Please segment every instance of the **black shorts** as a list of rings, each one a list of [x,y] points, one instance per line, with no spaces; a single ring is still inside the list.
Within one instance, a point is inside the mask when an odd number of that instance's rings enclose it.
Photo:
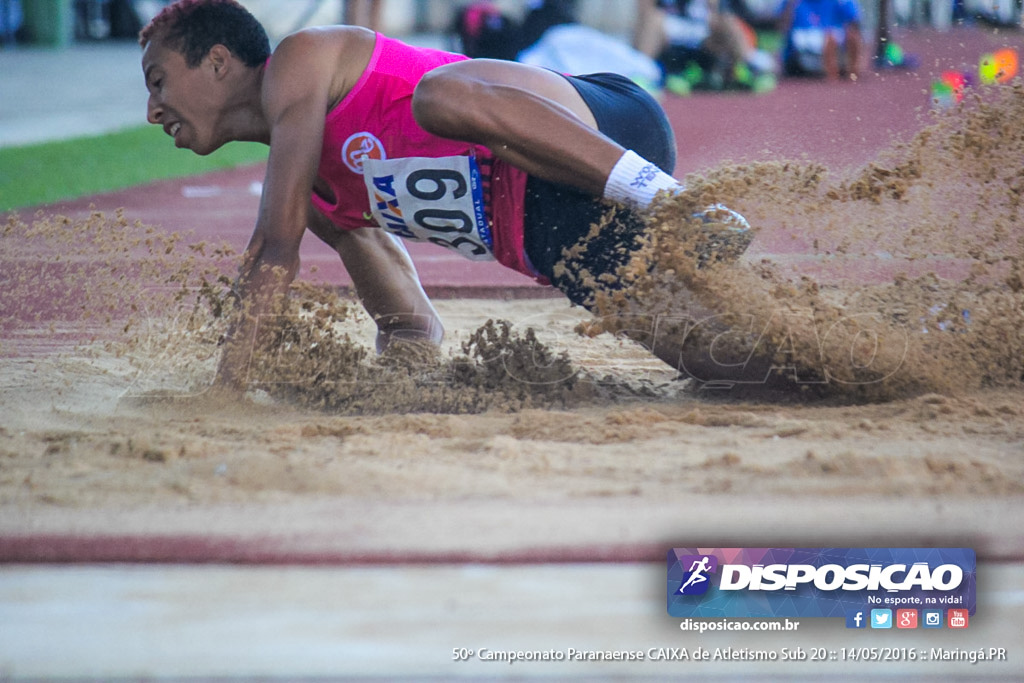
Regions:
[[[580,288],[572,277],[554,275],[554,266],[563,259],[563,250],[573,246],[588,234],[592,225],[598,222],[611,208],[609,204],[569,186],[529,177],[526,188],[524,224],[524,249],[533,267],[567,295],[576,304],[585,305],[591,291]],[[594,115],[599,131],[627,149],[631,149],[669,174],[673,174],[676,158],[676,146],[673,132],[664,111],[648,93],[628,79],[617,74],[601,73],[567,78],[580,94]],[[629,251],[644,228],[643,221],[629,210],[620,210],[613,229],[589,242],[587,252],[579,265],[595,275],[613,272],[627,260]]]

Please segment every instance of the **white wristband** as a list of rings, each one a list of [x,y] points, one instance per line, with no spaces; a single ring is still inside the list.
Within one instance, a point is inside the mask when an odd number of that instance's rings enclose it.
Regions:
[[[603,198],[622,203],[632,208],[645,208],[649,206],[659,191],[680,192],[685,188],[671,176],[662,171],[654,164],[646,160],[630,149],[622,155],[609,176],[604,189]]]

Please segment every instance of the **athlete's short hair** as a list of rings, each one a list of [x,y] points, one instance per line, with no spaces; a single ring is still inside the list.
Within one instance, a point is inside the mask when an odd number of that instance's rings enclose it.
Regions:
[[[160,11],[139,33],[139,44],[144,47],[156,38],[184,56],[186,63],[191,69],[198,66],[214,45],[221,44],[226,47],[246,65],[252,67],[262,65],[271,54],[269,39],[264,28],[252,14],[235,0],[179,0]]]

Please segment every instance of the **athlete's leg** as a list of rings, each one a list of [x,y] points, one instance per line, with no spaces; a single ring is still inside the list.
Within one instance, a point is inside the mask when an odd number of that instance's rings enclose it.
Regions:
[[[604,196],[623,160],[669,180],[674,188],[682,189],[669,175],[595,129],[596,117],[575,87],[564,77],[549,71],[515,63],[484,60],[473,60],[450,64],[430,72],[415,90],[413,107],[417,122],[426,130],[440,136],[463,140],[486,146],[499,157],[527,171],[533,178],[545,181],[556,187],[560,185],[578,189],[591,198]],[[695,375],[706,372],[714,377],[714,362],[702,349],[691,350],[677,334],[647,339],[641,334],[636,336],[661,359],[675,367]],[[703,318],[708,312],[692,310],[693,317]]]
[[[621,159],[632,163],[625,171],[631,181],[645,164],[626,154],[626,149],[597,131],[594,116],[577,91],[561,75],[537,67],[498,60],[470,60],[446,65],[428,73],[416,88],[413,101],[413,112],[419,125],[433,134],[483,145],[499,157],[535,177],[577,188],[592,196],[601,197],[616,184],[608,182]],[[673,179],[651,165],[656,175],[642,190],[654,188],[649,197],[639,196],[635,203],[649,202],[656,190],[679,186]],[[617,190],[607,194],[608,198],[626,202],[633,199]]]
[[[591,273],[613,273],[626,261],[636,239],[646,228],[641,217],[631,211],[620,211],[598,236],[589,236],[592,225],[600,223],[611,206],[595,200],[593,195],[564,184],[531,177],[527,184],[524,206],[524,246],[532,265],[577,304],[585,305],[591,293],[563,269],[556,269],[556,264],[562,260],[564,250],[586,239],[588,247],[576,264]],[[603,135],[655,164],[667,175],[675,169],[676,146],[673,132],[663,110],[649,94],[625,77],[614,74],[600,74],[562,77],[585,102]]]
[[[532,265],[578,304],[585,305],[592,293],[578,283],[572,273],[556,268],[565,250],[587,238],[587,249],[573,265],[594,274],[613,273],[627,262],[646,226],[641,216],[631,211],[620,211],[598,236],[588,236],[593,225],[601,222],[610,207],[594,201],[592,196],[561,184],[530,177],[525,198],[525,248]],[[603,73],[565,77],[586,103],[604,136],[638,153],[669,174],[675,168],[676,146],[673,131],[663,110],[644,90],[624,77]],[[718,260],[731,260],[740,254],[752,236],[741,216],[714,204],[700,215],[706,238],[707,255],[699,258],[701,264],[714,254]],[[742,230],[748,233],[742,241]]]

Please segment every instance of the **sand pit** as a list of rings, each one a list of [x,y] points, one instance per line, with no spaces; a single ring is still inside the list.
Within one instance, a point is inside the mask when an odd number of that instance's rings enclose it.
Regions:
[[[958,241],[959,223],[937,223],[926,243],[941,245],[938,257],[967,261],[971,276],[960,280],[929,274],[857,283],[872,255],[847,246],[834,262],[849,277],[786,279],[787,260],[754,249],[740,264],[683,273],[732,313],[753,313],[770,294],[790,312],[809,311],[834,325],[837,313],[868,314],[909,341],[893,372],[845,383],[818,376],[769,392],[739,392],[757,383],[701,386],[678,375],[634,342],[594,330],[592,316],[559,300],[444,300],[437,303],[450,333],[439,357],[373,357],[373,325],[357,307],[323,288],[300,287],[274,350],[253,368],[252,389],[242,404],[224,404],[206,393],[215,371],[232,253],[98,212],[83,222],[45,216],[7,222],[7,288],[2,373],[0,444],[0,524],[7,559],[316,559],[417,558],[654,559],[670,538],[683,501],[706,500],[719,528],[741,546],[789,537],[779,526],[798,512],[811,525],[784,527],[813,539],[813,528],[832,529],[821,545],[966,544],[991,558],[1020,556],[1020,532],[986,527],[992,516],[1019,516],[1024,484],[1024,390],[1020,385],[1019,228],[983,193],[990,221],[967,211],[976,232]],[[812,239],[820,253],[824,239],[866,240],[875,250],[884,227],[866,234],[880,210],[935,221],[927,189],[916,206],[901,197],[850,197],[859,184],[804,182],[820,168],[780,166],[723,170],[719,176],[748,188],[741,207],[764,221],[756,203],[781,189],[831,221]],[[826,502],[863,500],[880,520],[855,530],[840,523],[847,514]],[[919,243],[889,259],[913,267],[928,250]],[[806,340],[793,332],[789,359],[807,360]],[[872,369],[855,344],[845,350],[853,367]],[[552,513],[562,520],[557,533],[544,528]],[[1018,106],[1023,92],[996,106]],[[768,188],[750,192],[755,174]],[[135,539],[105,546],[94,539]]]
[[[608,339],[576,341],[565,321],[574,314],[556,302],[494,303],[462,300],[440,304],[450,319],[472,320],[471,306],[487,306],[546,327],[553,345],[573,338],[570,358],[607,384],[586,379],[586,395],[569,408],[560,404],[469,414],[394,413],[341,416],[275,402],[260,390],[247,406],[217,406],[200,395],[153,399],[146,373],[105,354],[7,360],[3,375],[4,428],[0,489],[4,507],[62,506],[66,507],[243,503],[346,497],[394,502],[481,499],[568,501],[581,498],[635,497],[653,502],[706,493],[797,496],[862,495],[941,498],[1018,496],[1024,491],[1024,465],[1019,456],[1024,433],[1024,394],[1017,388],[921,395],[864,405],[779,399],[743,402],[715,392],[692,393],[641,351]]]
[[[477,414],[398,413],[343,415],[282,403],[258,390],[246,406],[215,405],[202,396],[170,398],[168,367],[139,368],[102,350],[7,359],[3,365],[3,428],[0,432],[0,530],[8,559],[348,560],[387,559],[657,559],[663,544],[677,542],[680,516],[714,521],[715,532],[746,544],[767,538],[820,538],[821,544],[964,543],[990,558],[1013,557],[1022,549],[1019,527],[988,528],[992,517],[1019,516],[1024,482],[1024,391],[1017,387],[923,394],[861,405],[838,401],[736,400],[721,392],[697,392],[632,344],[611,338],[579,339],[572,329],[582,315],[555,300],[518,302],[442,301],[439,309],[455,330],[474,330],[482,309],[530,324],[553,349],[565,349],[575,367],[586,371],[572,403],[490,410]],[[829,503],[840,498],[865,510],[851,521],[847,507]],[[178,368],[177,380],[202,378],[204,370]]]
[[[7,559],[251,558],[236,545],[183,546],[161,553],[150,544],[129,543],[92,551],[66,541],[76,538],[256,538],[271,557],[400,558],[406,550],[419,559],[567,558],[655,559],[678,538],[680,513],[715,520],[713,545],[791,544],[796,534],[805,545],[971,545],[988,558],[1019,557],[1024,545],[1018,526],[991,528],[990,519],[1020,519],[1024,488],[1024,300],[1020,206],[1024,90],[1019,85],[990,90],[860,169],[845,173],[803,160],[724,166],[689,180],[693,193],[661,208],[649,239],[623,273],[632,304],[617,290],[598,294],[599,320],[559,299],[438,301],[449,335],[439,356],[373,356],[373,323],[333,291],[305,286],[295,293],[293,314],[275,322],[279,344],[251,369],[252,388],[243,404],[226,404],[206,394],[216,366],[233,259],[231,248],[160,230],[120,215],[12,217],[4,228],[0,409],[0,534]],[[740,361],[754,348],[772,362],[784,386],[761,390],[766,375],[741,371],[727,383],[703,384],[682,378],[635,343],[609,333],[623,330],[680,333]],[[695,269],[689,211],[707,201],[725,201],[749,217],[760,233],[740,263]],[[673,327],[695,302],[734,333],[701,337],[707,328]],[[856,528],[844,523],[854,502],[876,521]],[[709,507],[696,513],[687,505],[697,499]]]

